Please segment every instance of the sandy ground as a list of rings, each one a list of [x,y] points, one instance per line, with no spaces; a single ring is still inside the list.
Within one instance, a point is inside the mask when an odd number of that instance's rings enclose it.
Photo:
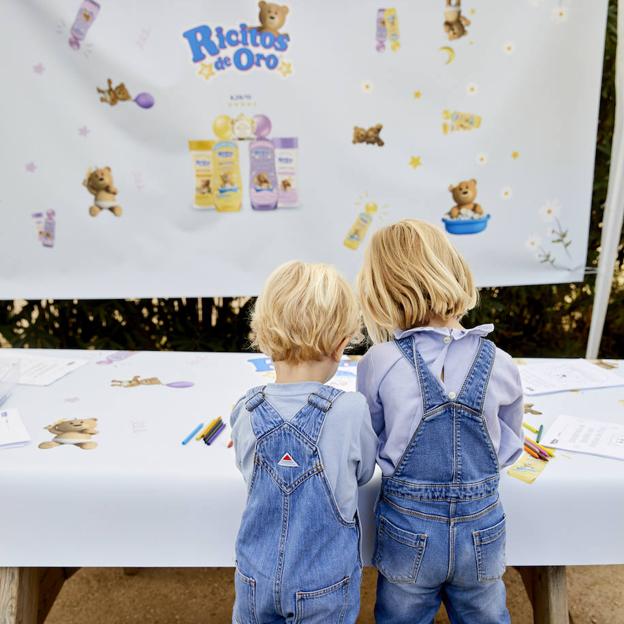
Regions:
[[[231,607],[233,599],[232,568],[194,569],[142,569],[136,576],[127,576],[118,568],[81,569],[66,583],[47,619],[45,624],[197,624],[201,623],[220,624],[230,622]],[[568,586],[570,606],[575,624],[624,624],[624,566],[602,566],[598,567],[568,567]],[[508,603],[514,624],[531,624],[532,613],[518,573],[510,568],[505,577],[508,593]],[[375,573],[373,569],[366,569],[362,589],[362,607],[359,622],[368,624],[373,622],[372,612],[374,603]],[[445,613],[439,613],[435,623],[448,623]]]

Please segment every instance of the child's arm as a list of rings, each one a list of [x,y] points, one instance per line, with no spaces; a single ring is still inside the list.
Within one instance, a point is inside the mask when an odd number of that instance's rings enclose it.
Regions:
[[[249,483],[253,470],[256,439],[251,426],[250,416],[249,412],[245,409],[245,401],[243,396],[237,403],[234,408],[230,417],[231,437],[234,447],[236,465],[246,482]]]
[[[373,477],[376,463],[378,444],[378,439],[376,434],[372,427],[369,409],[367,405],[364,406],[361,423],[359,444],[360,442],[360,462],[358,466],[357,475],[358,485],[362,486],[368,482]]]
[[[514,463],[522,453],[524,438],[522,424],[524,416],[524,408],[523,391],[519,372],[517,366],[510,360],[510,386],[509,391],[510,401],[500,405],[499,412],[499,418],[501,429],[500,445],[498,455],[500,467],[503,468]]]
[[[378,393],[379,387],[375,376],[374,361],[369,351],[359,362],[357,368],[357,381],[356,383],[357,391],[364,395],[367,401],[370,412],[372,427],[378,437],[384,428],[384,416],[383,407]]]

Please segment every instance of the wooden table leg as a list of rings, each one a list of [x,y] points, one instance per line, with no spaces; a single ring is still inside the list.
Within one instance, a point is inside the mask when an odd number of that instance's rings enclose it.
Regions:
[[[0,568],[0,624],[43,624],[64,582],[76,572],[79,568]]]
[[[0,624],[38,624],[39,582],[40,568],[0,568]]]
[[[521,576],[533,607],[534,624],[569,624],[571,620],[569,614],[567,595],[566,574],[565,566],[529,566],[517,568]]]

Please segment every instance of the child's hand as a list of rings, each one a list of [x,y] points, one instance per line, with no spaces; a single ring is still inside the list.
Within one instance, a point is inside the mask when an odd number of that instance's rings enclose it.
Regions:
[[[227,444],[227,448],[232,448],[233,446],[233,440],[230,439]]]

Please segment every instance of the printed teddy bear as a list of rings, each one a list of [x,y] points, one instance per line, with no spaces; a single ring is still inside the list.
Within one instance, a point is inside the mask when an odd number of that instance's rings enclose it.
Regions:
[[[352,144],[364,143],[367,144],[374,144],[380,146],[384,146],[384,142],[380,136],[380,133],[383,128],[383,124],[378,124],[367,129],[358,127],[354,127]]]
[[[268,190],[271,189],[271,181],[266,173],[260,172],[255,176],[254,183],[255,187],[258,189]]]
[[[444,29],[447,34],[449,41],[457,40],[468,34],[468,33],[465,27],[470,25],[471,21],[461,14],[461,0],[446,0],[446,8],[444,14]]]
[[[459,217],[467,211],[472,211],[473,214],[481,215],[485,214],[482,208],[475,200],[477,195],[477,181],[474,179],[462,181],[454,186],[450,184],[449,189],[455,202],[448,215],[454,219]]]
[[[120,101],[127,101],[132,100],[128,90],[123,82],[114,87],[113,87],[111,79],[107,79],[107,89],[103,89],[97,88],[97,92],[101,95],[100,100],[102,102],[108,103],[109,105],[114,106]]]
[[[73,445],[85,450],[93,449],[97,447],[97,443],[92,441],[92,437],[99,432],[95,429],[97,422],[97,418],[83,419],[59,420],[44,428],[54,435],[53,439],[39,444],[39,449],[47,449],[56,447],[62,445]]]
[[[231,174],[227,172],[220,174],[221,180],[221,184],[219,188],[222,190],[225,189],[230,189],[234,188],[234,182]]]
[[[268,32],[277,37],[280,33],[279,30],[284,24],[289,11],[288,7],[284,5],[280,5],[273,3],[268,3],[264,1],[260,1],[258,4],[260,10],[259,13],[260,26],[256,28],[258,32]]]
[[[96,217],[102,210],[109,210],[117,217],[121,216],[122,212],[122,208],[118,203],[116,197],[118,191],[113,182],[111,167],[105,167],[103,168],[89,169],[83,182],[83,184],[94,197],[94,203],[89,209],[90,216]]]

